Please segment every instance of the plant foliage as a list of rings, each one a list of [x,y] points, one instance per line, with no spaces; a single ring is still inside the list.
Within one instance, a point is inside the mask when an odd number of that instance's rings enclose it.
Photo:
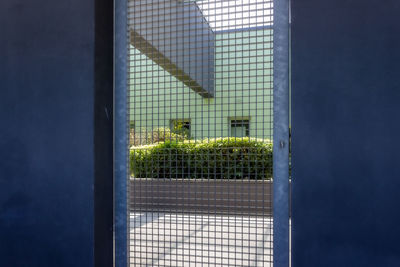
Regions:
[[[159,127],[161,128],[156,128],[151,130],[143,129],[145,128],[136,130],[134,129],[130,129],[130,145],[133,146],[137,146],[151,144],[168,141],[166,142],[181,141],[187,139],[186,136],[182,135],[178,133],[172,132],[169,128],[165,127]]]
[[[138,178],[193,179],[270,179],[272,176],[272,144],[269,140],[263,139],[256,139],[255,138],[228,138],[208,139],[201,141],[167,141],[150,145],[132,147],[130,154],[130,167],[131,175]]]

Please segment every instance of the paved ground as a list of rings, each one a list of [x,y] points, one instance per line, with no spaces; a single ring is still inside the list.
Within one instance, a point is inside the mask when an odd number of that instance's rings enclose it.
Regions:
[[[268,217],[257,217],[202,215],[196,215],[155,212],[151,213],[131,213],[130,220],[130,258],[131,266],[268,266],[272,266],[272,219]]]

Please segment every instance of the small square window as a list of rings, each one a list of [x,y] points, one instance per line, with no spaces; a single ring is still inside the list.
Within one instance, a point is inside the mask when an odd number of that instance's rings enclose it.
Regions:
[[[250,124],[249,119],[231,119],[230,122],[230,133],[232,137],[248,137],[250,132],[249,129]]]

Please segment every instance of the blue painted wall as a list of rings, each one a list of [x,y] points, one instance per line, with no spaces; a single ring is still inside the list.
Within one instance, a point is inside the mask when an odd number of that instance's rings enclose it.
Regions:
[[[400,26],[399,22],[400,2],[396,0],[379,1],[375,0],[332,0],[292,0],[292,101],[293,187],[293,266],[400,266],[400,247],[398,242],[400,235],[400,215],[399,211],[400,195],[400,159],[399,155],[400,111]]]
[[[61,1],[39,0],[34,1],[15,0],[0,2],[0,23],[1,27],[0,48],[0,251],[0,266],[94,266],[94,194],[95,166],[104,165],[107,160],[95,158],[95,97],[97,90],[95,79],[95,49],[103,49],[95,46],[95,10],[94,1],[78,0]],[[97,116],[97,125],[101,124],[102,118]],[[95,160],[104,160],[102,165]],[[96,101],[102,103],[101,96]]]

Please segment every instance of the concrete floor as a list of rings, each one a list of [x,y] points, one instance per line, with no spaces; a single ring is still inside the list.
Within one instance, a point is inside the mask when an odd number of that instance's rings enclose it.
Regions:
[[[142,213],[130,213],[130,260],[131,266],[268,266],[272,266],[272,217],[254,217],[219,215],[170,213],[162,212],[144,212]]]

